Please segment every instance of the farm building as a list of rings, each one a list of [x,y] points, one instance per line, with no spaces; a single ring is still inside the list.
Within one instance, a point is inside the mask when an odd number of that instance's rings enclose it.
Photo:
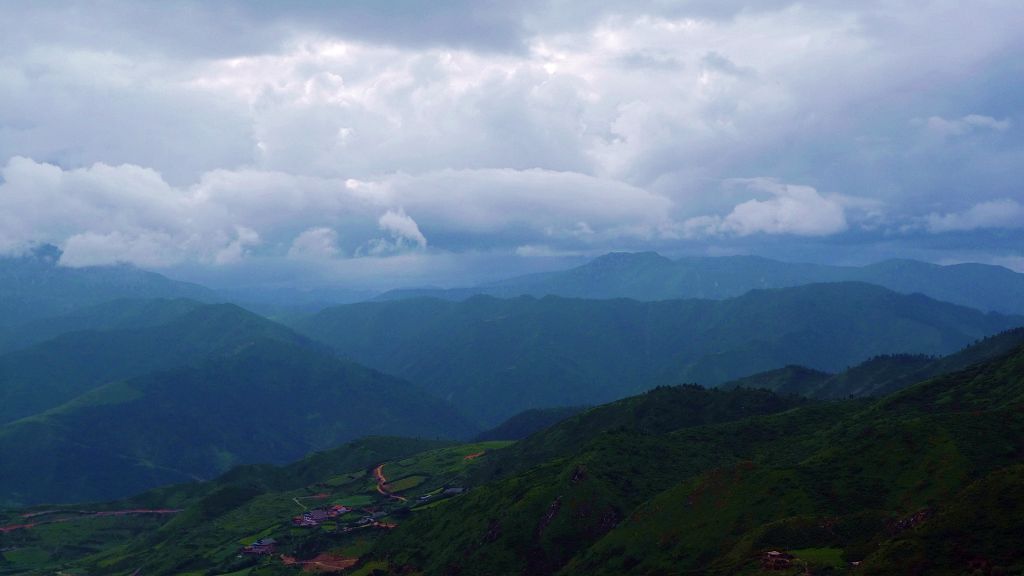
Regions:
[[[262,555],[273,554],[276,550],[276,540],[272,538],[261,538],[250,544],[243,547],[241,551],[243,554],[258,555]]]

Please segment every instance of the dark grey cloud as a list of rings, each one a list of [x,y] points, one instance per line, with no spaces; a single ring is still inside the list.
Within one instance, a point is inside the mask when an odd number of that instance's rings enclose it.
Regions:
[[[41,0],[29,3],[13,0],[1,0],[0,5],[8,21],[19,24],[8,29],[0,44],[12,49],[35,42],[50,41],[72,46],[81,45],[98,49],[142,53],[158,52],[177,57],[227,57],[274,52],[296,35],[312,33],[403,47],[448,47],[500,52],[522,52],[531,38],[541,35],[585,31],[604,21],[644,18],[728,20],[772,12],[805,4],[794,0],[593,0],[586,2],[559,0],[447,0],[432,2],[413,0],[225,0],[213,3],[196,0],[159,1],[87,0],[76,2]],[[886,5],[882,1],[859,2],[857,8],[880,34],[888,29],[885,19],[870,20],[873,7]],[[850,10],[848,1],[824,0],[814,3],[817,10]]]
[[[228,0],[222,2],[141,0],[137,2],[102,0],[75,2],[41,0],[30,3],[5,0],[1,5],[7,22],[18,22],[0,42],[8,48],[46,40],[69,45],[83,45],[98,49],[144,53],[160,52],[175,57],[227,57],[274,52],[298,33],[313,33],[375,43],[416,47],[442,46],[500,51],[522,51],[526,34],[521,16],[531,3],[514,0],[448,0],[441,2],[422,2],[414,0],[349,0],[342,2],[323,0],[262,1]]]
[[[886,2],[481,2],[8,2],[0,1],[6,21],[17,22],[0,40],[0,251],[35,240],[63,246],[69,265],[129,260],[143,265],[241,273],[254,261],[332,281],[343,278],[480,278],[482,261],[499,259],[518,271],[615,249],[657,249],[671,254],[750,252],[813,260],[916,255],[934,260],[981,259],[1020,267],[1022,229],[1012,224],[1024,198],[1020,185],[1024,160],[1024,10],[1014,1],[894,3]]]

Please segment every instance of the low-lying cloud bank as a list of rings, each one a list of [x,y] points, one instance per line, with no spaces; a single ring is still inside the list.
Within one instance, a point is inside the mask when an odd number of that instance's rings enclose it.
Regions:
[[[723,195],[748,197],[720,213],[688,217],[671,199],[622,182],[571,172],[502,169],[444,170],[415,175],[396,174],[373,180],[314,177],[251,169],[211,171],[190,186],[172,187],[154,170],[131,165],[112,166],[101,164],[69,170],[17,156],[0,170],[0,252],[14,253],[33,243],[48,242],[63,247],[62,264],[74,267],[124,262],[159,268],[194,262],[212,266],[236,264],[247,258],[289,259],[308,263],[359,258],[380,259],[408,253],[465,253],[485,250],[524,257],[538,257],[593,253],[632,243],[666,246],[679,241],[762,235],[825,237],[873,227],[885,209],[877,202],[821,192],[810,186],[783,183],[771,178],[733,179],[722,184]],[[1010,199],[978,204],[963,212],[918,217],[910,224],[936,233],[991,228],[1024,227],[1024,207]]]
[[[594,244],[630,237],[655,239],[672,233],[671,201],[635,187],[582,174],[532,170],[446,170],[414,176],[398,174],[371,181],[304,176],[257,170],[215,171],[204,174],[195,185],[171,187],[155,170],[130,165],[112,166],[101,164],[70,170],[16,156],[0,172],[0,251],[12,252],[32,242],[50,242],[64,247],[63,265],[77,266],[128,262],[151,267],[172,266],[192,259],[212,265],[235,263],[248,255],[273,255],[307,260],[379,256],[426,250],[468,251],[479,245],[514,247],[538,239]]]

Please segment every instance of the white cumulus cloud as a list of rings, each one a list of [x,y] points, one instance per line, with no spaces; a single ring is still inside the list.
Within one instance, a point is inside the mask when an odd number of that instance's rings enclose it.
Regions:
[[[339,254],[338,241],[338,234],[333,229],[326,227],[316,227],[305,230],[293,240],[287,256],[294,259],[307,259],[314,260],[335,258]]]
[[[557,248],[560,242],[613,242],[622,238],[657,239],[671,231],[671,201],[637,187],[588,175],[542,170],[446,170],[415,175],[397,174],[364,180],[315,177],[252,169],[218,170],[206,173],[190,186],[171,186],[156,171],[131,165],[111,166],[103,164],[69,170],[18,156],[0,170],[0,252],[14,252],[33,242],[51,242],[65,249],[63,264],[78,266],[128,262],[155,268],[197,261],[209,265],[231,265],[255,256],[282,256],[297,260],[319,260],[357,256],[391,256],[410,250],[427,250],[429,232],[439,239],[429,244],[433,250],[469,252],[481,245],[511,253],[526,242],[541,239]]]
[[[932,232],[966,231],[987,228],[1024,228],[1024,205],[1015,200],[1009,198],[978,203],[961,212],[943,213],[932,213],[926,217],[925,222],[927,229]]]
[[[408,216],[402,208],[396,210],[388,210],[378,220],[378,225],[381,231],[387,233],[386,237],[372,239],[365,248],[365,253],[372,255],[383,255],[402,252],[408,249],[424,249],[427,245],[427,240],[420,230],[415,220]]]
[[[987,130],[1001,132],[1008,130],[1011,126],[1011,121],[1007,119],[998,120],[990,116],[975,114],[971,114],[955,119],[947,119],[937,116],[930,117],[925,121],[925,125],[929,131],[943,137],[963,135],[978,130]]]
[[[786,234],[802,236],[826,236],[846,231],[848,225],[844,206],[845,202],[842,198],[824,196],[811,186],[785,184],[769,178],[757,178],[734,181],[756,191],[772,195],[766,200],[752,199],[736,205],[727,216],[701,216],[689,219],[684,224],[684,230],[688,235],[717,234],[744,236],[761,233],[766,234]]]

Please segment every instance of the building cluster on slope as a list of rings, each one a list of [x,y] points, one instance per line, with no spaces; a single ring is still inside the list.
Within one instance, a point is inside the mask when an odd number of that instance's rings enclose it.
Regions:
[[[298,516],[293,517],[292,524],[296,526],[309,527],[314,527],[318,526],[324,522],[342,516],[352,510],[342,505],[334,505],[326,508],[312,509]]]
[[[340,504],[307,510],[299,515],[292,517],[291,524],[296,527],[318,527],[329,521],[336,521],[341,517],[353,511],[353,509]],[[396,528],[396,524],[382,521],[389,513],[383,510],[371,508],[364,508],[365,515],[353,522],[343,525],[339,521],[337,528],[343,532],[350,532],[357,529],[374,527],[386,529]],[[240,553],[248,555],[258,556],[269,555],[276,553],[278,544],[274,538],[261,538],[241,548]],[[416,500],[424,502],[437,497],[449,497],[461,495],[466,492],[466,488],[460,486],[446,485],[437,492],[421,496]],[[329,493],[321,493],[307,498],[323,499],[329,497]]]

